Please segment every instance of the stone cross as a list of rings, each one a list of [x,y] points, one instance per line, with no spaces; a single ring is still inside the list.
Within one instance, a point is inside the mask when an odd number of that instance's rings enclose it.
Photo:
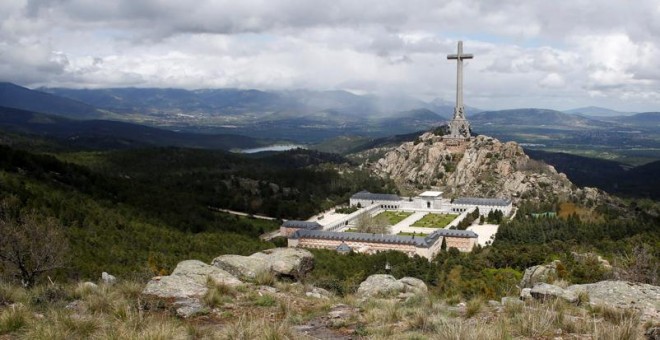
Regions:
[[[448,60],[457,60],[457,73],[456,96],[456,104],[452,121],[450,123],[450,136],[455,137],[469,137],[469,123],[466,121],[464,113],[463,94],[463,59],[473,59],[473,54],[463,54],[463,42],[459,40],[457,54],[446,55]]]

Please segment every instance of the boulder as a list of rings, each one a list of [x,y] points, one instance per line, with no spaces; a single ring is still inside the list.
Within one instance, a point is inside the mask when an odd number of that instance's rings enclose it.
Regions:
[[[106,272],[102,272],[101,279],[102,282],[107,285],[112,285],[116,283],[117,281],[116,277]]]
[[[248,256],[234,255],[223,255],[218,257],[213,260],[212,264],[244,280],[254,280],[261,273],[270,271],[278,276],[285,276],[299,279],[308,273],[313,268],[314,262],[313,254],[306,250],[295,248],[275,248],[266,250]]]
[[[576,303],[578,300],[578,294],[572,291],[563,289],[557,286],[545,283],[538,283],[531,289],[530,293],[533,298],[540,300],[546,300],[550,299],[559,298],[571,303]]]
[[[305,249],[293,248],[276,248],[272,249],[268,249],[250,256],[252,258],[256,258],[265,261],[270,265],[270,269],[279,276],[288,276],[298,279],[302,277],[312,270],[314,265],[314,258],[312,253]]]
[[[270,265],[262,259],[252,257],[237,255],[222,255],[213,260],[212,265],[226,271],[242,280],[253,281],[259,274],[270,271]]]
[[[531,288],[524,288],[521,290],[520,297],[523,300],[528,300],[533,299],[533,298],[531,294]]]
[[[425,294],[429,291],[426,285],[422,280],[410,277],[405,277],[397,281],[392,275],[382,274],[376,274],[370,276],[360,284],[356,295],[363,297],[384,296],[393,296],[400,293],[421,294]]]
[[[421,280],[416,278],[410,277],[405,277],[398,280],[398,281],[404,284],[404,290],[407,292],[412,292],[416,294],[424,294],[428,292],[428,289],[426,284]]]
[[[173,276],[184,276],[201,284],[206,285],[207,281],[210,280],[217,284],[222,284],[232,286],[236,286],[242,284],[242,282],[230,273],[222,269],[215,266],[209,265],[201,261],[195,260],[187,260],[179,263],[171,274]]]
[[[174,309],[177,315],[185,318],[193,316],[203,311],[203,305],[201,299],[208,291],[207,285],[209,280],[219,284],[224,284],[233,286],[241,284],[241,281],[227,272],[221,269],[196,260],[187,260],[179,263],[171,275],[154,277],[147,284],[142,293],[148,299],[154,299],[165,302],[166,305]]]
[[[614,280],[607,280],[589,284],[580,284],[568,286],[566,290],[570,291],[576,294],[585,293],[589,296],[589,305],[605,305],[613,308],[628,309],[632,308],[640,312],[641,320],[660,320],[660,287],[654,285]]]
[[[175,299],[173,300],[192,298],[199,298],[206,294],[208,290],[206,284],[185,276],[171,275],[173,276],[160,276],[152,278],[147,284],[142,293],[144,295],[164,299]]]
[[[528,268],[525,271],[522,279],[520,283],[520,288],[529,288],[533,287],[537,283],[550,283],[558,278],[557,266],[562,262],[558,260],[554,260],[551,264],[539,265]]]
[[[406,285],[395,279],[392,275],[382,274],[375,274],[370,276],[364,281],[360,285],[357,291],[357,295],[361,297],[386,296],[396,295],[397,294],[404,291]]]

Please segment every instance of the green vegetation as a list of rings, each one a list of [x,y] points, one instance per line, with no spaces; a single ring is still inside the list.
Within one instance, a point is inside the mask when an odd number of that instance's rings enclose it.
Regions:
[[[400,222],[409,216],[412,215],[412,212],[394,211],[384,211],[375,216],[377,218],[382,218],[387,221],[388,221],[389,225],[394,225]]]
[[[453,214],[435,214],[431,213],[426,215],[421,219],[412,224],[413,227],[440,228],[443,228],[453,221],[459,215]]]
[[[130,277],[142,280],[151,276],[168,273],[181,260],[193,258],[208,262],[220,254],[249,254],[276,245],[258,240],[260,234],[278,228],[279,222],[239,217],[213,211],[207,207],[227,208],[290,218],[304,218],[347,199],[350,194],[363,189],[376,191],[385,184],[364,172],[348,171],[341,175],[330,166],[315,165],[322,155],[300,151],[271,156],[264,159],[251,159],[221,152],[167,148],[87,153],[57,154],[64,162],[54,157],[0,146],[0,193],[5,202],[11,205],[12,218],[23,219],[31,215],[53,220],[69,243],[68,265],[50,274],[53,279],[97,278],[103,270],[123,278]],[[7,268],[0,270],[8,278],[21,279]]]
[[[399,231],[398,235],[407,236],[419,236],[423,237],[429,234],[424,233],[406,232],[402,232],[404,231],[400,232]]]
[[[337,213],[346,214],[350,214],[360,209],[356,206],[349,206],[351,207],[346,207],[336,208],[335,211]]]
[[[371,216],[370,214],[363,214],[358,217],[355,225],[355,229],[359,232],[364,233],[368,233],[389,234],[391,228],[386,217],[380,214],[375,216]]]
[[[474,222],[481,217],[478,207],[475,210],[468,214],[460,221],[456,227],[456,229],[461,230],[465,230],[474,223]],[[494,221],[496,217],[499,217],[501,221],[502,212],[498,214],[491,212],[488,215],[490,219],[489,221]]]

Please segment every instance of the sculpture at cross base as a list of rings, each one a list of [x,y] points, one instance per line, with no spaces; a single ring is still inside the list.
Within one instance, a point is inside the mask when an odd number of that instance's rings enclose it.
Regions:
[[[450,133],[447,137],[454,139],[466,139],[470,137],[470,125],[465,116],[465,111],[463,101],[463,94],[462,90],[463,86],[463,59],[473,59],[473,54],[463,54],[463,42],[459,40],[457,54],[452,54],[447,56],[448,60],[457,60],[457,72],[456,95],[456,104],[454,111],[453,119],[449,123]]]

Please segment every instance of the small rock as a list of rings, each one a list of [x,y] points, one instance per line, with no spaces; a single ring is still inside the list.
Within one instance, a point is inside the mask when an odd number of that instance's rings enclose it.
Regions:
[[[501,305],[505,306],[510,305],[508,306],[515,305],[522,305],[524,302],[521,300],[517,298],[513,297],[502,297],[501,300]]]
[[[651,327],[646,330],[645,333],[646,338],[650,340],[660,340],[660,327],[658,326],[654,326],[656,327]]]
[[[521,290],[520,297],[523,300],[528,300],[533,299],[533,298],[531,294],[531,288],[524,288]]]
[[[102,272],[101,279],[102,282],[107,285],[111,285],[115,284],[117,280],[116,277],[106,272]]]
[[[278,292],[278,289],[273,287],[262,285],[258,287],[258,291],[264,293],[274,294]]]
[[[85,282],[81,285],[85,288],[93,289],[97,289],[98,287],[98,285],[92,282],[91,282],[87,281],[89,282]]]
[[[327,299],[329,298],[321,295],[321,294],[313,292],[305,292],[306,296],[309,297],[319,299]]]
[[[310,291],[306,292],[306,296],[319,299],[329,299],[332,295],[333,294],[323,288],[313,287]]]
[[[81,313],[84,311],[85,307],[84,302],[81,300],[74,300],[66,305],[65,308],[65,309],[70,310],[76,313]]]
[[[328,314],[329,317],[335,319],[345,319],[349,318],[359,312],[359,309],[343,304],[332,305],[330,312]]]
[[[206,310],[199,299],[178,299],[173,305],[176,309],[177,316],[184,318],[188,318],[202,313]]]
[[[493,300],[489,300],[488,303],[489,306],[492,307],[499,307],[501,306],[500,302]]]

